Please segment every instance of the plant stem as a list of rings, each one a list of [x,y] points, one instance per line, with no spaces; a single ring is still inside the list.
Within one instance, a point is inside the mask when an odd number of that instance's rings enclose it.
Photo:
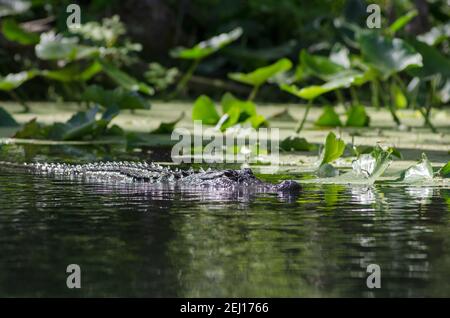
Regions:
[[[378,111],[380,108],[379,89],[379,84],[377,80],[372,80],[371,83],[371,90],[372,94],[371,98],[372,104]]]
[[[387,95],[383,93],[385,92],[381,92],[381,95],[383,99],[384,105],[384,106],[388,108],[395,123],[399,126],[401,125],[401,122],[397,115],[395,110],[393,106],[392,107],[392,102],[388,99]],[[384,88],[385,90],[390,96],[389,91],[385,86]]]
[[[298,126],[296,130],[296,134],[299,134],[302,130],[307,118],[309,111],[312,105],[313,100],[309,100],[306,108],[304,114],[303,118],[299,126]]]
[[[195,71],[199,64],[201,59],[196,59],[194,61],[186,72],[180,80],[176,87],[175,91],[171,97],[172,98],[173,98],[179,95],[185,88],[190,79]]]
[[[339,102],[337,103],[343,105],[347,110],[347,106],[346,106],[344,98],[342,93],[339,89],[335,91],[336,97],[338,101]]]
[[[350,92],[352,100],[352,104],[355,105],[360,105],[360,102],[356,91],[354,87],[352,85],[350,88]]]
[[[28,104],[19,97],[15,92],[11,90],[11,91],[8,92],[13,99],[17,102],[21,104],[23,107],[23,113],[28,113],[30,112],[30,108]]]
[[[249,101],[253,101],[255,98],[259,90],[259,86],[260,88],[259,84],[258,86],[254,86],[250,94],[249,95],[247,100]]]

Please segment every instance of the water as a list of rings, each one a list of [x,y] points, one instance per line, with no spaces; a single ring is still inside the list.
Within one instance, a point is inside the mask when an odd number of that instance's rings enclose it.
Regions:
[[[230,196],[204,191],[178,191],[167,189],[152,190],[138,187],[115,187],[53,178],[0,169],[0,296],[71,296],[242,297],[270,296],[305,297],[345,296],[368,297],[393,296],[450,296],[450,201],[450,189],[377,186],[372,187],[322,186],[307,185],[298,198],[287,198],[269,194],[251,195],[240,193]],[[66,288],[66,266],[73,263],[81,266],[83,288],[76,290]],[[366,266],[373,263],[381,267],[381,289],[366,288]]]

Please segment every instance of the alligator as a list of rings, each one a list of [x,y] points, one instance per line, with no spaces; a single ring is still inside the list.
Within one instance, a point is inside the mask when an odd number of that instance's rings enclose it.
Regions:
[[[192,168],[188,170],[184,170],[176,168],[164,167],[158,164],[143,162],[102,162],[82,164],[48,163],[13,163],[0,161],[0,168],[6,168],[21,169],[36,174],[41,174],[68,179],[74,179],[91,182],[113,184],[143,184],[150,186],[172,185],[181,188],[204,188],[215,189],[220,192],[231,192],[235,190],[244,189],[252,191],[251,192],[295,194],[300,192],[301,188],[300,184],[291,180],[285,180],[277,184],[268,183],[257,178],[249,168],[244,168],[240,170],[233,170],[229,169],[221,170],[217,170],[211,169],[195,171]]]

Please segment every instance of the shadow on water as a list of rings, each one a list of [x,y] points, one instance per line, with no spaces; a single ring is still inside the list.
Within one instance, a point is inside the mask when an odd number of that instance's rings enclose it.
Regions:
[[[153,188],[140,185],[112,186],[93,184],[10,171],[0,171],[0,296],[239,296],[352,296],[361,297],[384,296],[450,296],[450,254],[449,223],[450,189],[426,187],[394,187],[380,184],[373,187],[352,187],[337,185],[306,185],[298,198],[288,198],[270,194],[256,194],[246,191],[227,193],[169,188]],[[0,152],[2,160],[31,161],[63,158],[74,162],[78,155],[68,156],[67,151],[44,153],[42,149],[30,154],[16,146]],[[80,265],[82,272],[82,289],[72,291],[66,287],[66,266],[73,263]],[[382,288],[375,290],[366,288],[366,266],[373,263],[380,265]],[[106,151],[103,160],[121,160],[122,156]],[[79,161],[90,160],[82,156]],[[147,155],[137,154],[138,159]]]

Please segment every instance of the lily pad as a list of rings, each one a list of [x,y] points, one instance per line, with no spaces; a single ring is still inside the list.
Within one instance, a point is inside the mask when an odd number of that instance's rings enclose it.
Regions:
[[[422,158],[418,163],[410,167],[402,173],[401,178],[398,180],[409,183],[413,183],[433,179],[433,170],[431,164],[428,159],[424,152]]]
[[[192,111],[192,118],[195,122],[195,120],[200,120],[203,124],[210,125],[215,125],[219,121],[220,117],[217,111],[214,103],[209,97],[205,95],[200,95],[195,102]]]
[[[223,33],[201,42],[191,48],[185,48],[181,47],[173,49],[170,53],[171,56],[175,58],[188,59],[202,59],[210,55],[233,42],[241,36],[243,32],[242,28],[239,27],[227,33]]]
[[[330,106],[326,105],[328,106],[325,106],[323,111],[319,118],[316,120],[315,125],[321,127],[337,127],[342,126],[339,116],[335,111],[334,107]]]
[[[328,57],[322,56],[311,55],[306,52],[306,50],[302,50],[300,54],[300,62],[302,66],[306,68],[306,72],[318,77],[326,81],[327,81],[334,77],[345,69],[343,66],[334,62],[330,59]]]
[[[228,77],[233,80],[246,84],[253,86],[259,86],[266,82],[270,78],[280,73],[285,72],[292,68],[292,63],[288,58],[283,58],[272,64],[264,67],[259,68],[250,73],[232,73],[228,74]]]
[[[422,56],[410,45],[402,39],[387,37],[373,31],[360,31],[357,36],[361,49],[362,55],[365,61],[377,70],[382,78],[386,79],[393,74],[397,73],[409,68],[422,66]]]

